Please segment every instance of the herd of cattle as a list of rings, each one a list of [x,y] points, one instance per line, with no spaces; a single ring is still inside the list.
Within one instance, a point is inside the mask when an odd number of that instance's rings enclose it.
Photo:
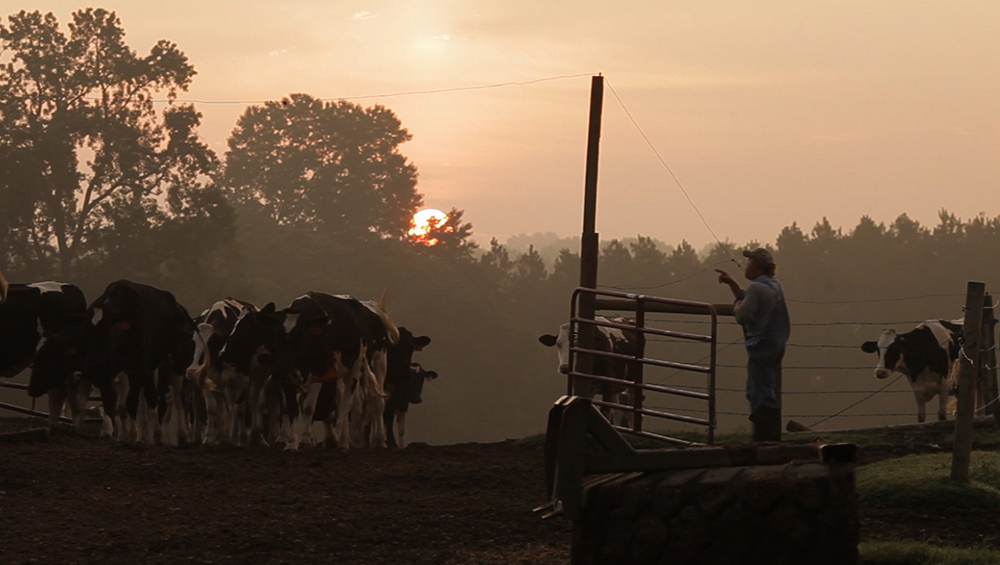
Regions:
[[[875,376],[884,380],[891,375],[906,376],[916,399],[918,422],[924,422],[926,418],[926,404],[935,398],[939,398],[938,419],[945,421],[949,395],[956,394],[960,352],[962,345],[962,319],[950,321],[944,320],[929,320],[916,326],[913,330],[900,334],[891,329],[884,330],[877,341],[866,341],[861,347],[864,352],[878,354]],[[619,357],[594,357],[592,374],[627,381],[633,380],[629,374],[630,363],[623,359],[636,355],[636,332],[626,328],[635,321],[620,317],[605,317],[597,316],[596,320],[593,349],[612,354]],[[562,324],[558,335],[546,334],[539,337],[539,343],[557,350],[559,372],[564,375],[570,372],[570,348],[575,342],[576,336],[570,335],[570,324]],[[627,398],[627,388],[602,381],[583,394],[590,396],[600,391],[605,400],[615,404],[631,405],[631,401]],[[977,408],[981,409],[985,403],[981,382],[977,382]],[[622,415],[622,425],[629,426],[627,415]],[[614,419],[614,412],[608,412],[608,417]]]
[[[0,377],[10,378],[30,367],[29,396],[49,395],[51,425],[57,425],[61,407],[67,407],[77,428],[81,428],[93,387],[100,392],[103,419],[102,434],[126,441],[161,442],[163,427],[175,418],[178,444],[227,442],[237,445],[284,444],[287,449],[297,449],[301,443],[316,445],[313,422],[322,423],[325,446],[402,446],[408,405],[420,402],[424,382],[438,375],[412,362],[413,354],[429,344],[430,339],[397,326],[385,307],[385,295],[378,303],[311,291],[279,311],[272,302],[262,308],[231,298],[222,299],[193,319],[169,291],[125,280],[114,281],[89,306],[78,286],[60,283],[8,284],[0,275]]]

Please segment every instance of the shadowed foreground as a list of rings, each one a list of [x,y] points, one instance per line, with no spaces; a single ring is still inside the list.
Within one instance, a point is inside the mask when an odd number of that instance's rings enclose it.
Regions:
[[[45,441],[0,443],[0,561],[7,564],[33,561],[68,563],[303,563],[490,563],[551,564],[569,562],[571,524],[565,520],[541,521],[530,509],[545,500],[541,449],[505,443],[431,447],[415,445],[403,450],[355,450],[345,453],[314,448],[289,453],[276,449],[134,447],[59,432]]]

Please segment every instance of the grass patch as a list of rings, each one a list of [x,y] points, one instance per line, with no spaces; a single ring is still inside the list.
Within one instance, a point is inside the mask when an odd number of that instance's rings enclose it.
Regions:
[[[939,547],[917,542],[880,542],[876,543],[863,543],[858,547],[861,555],[859,565],[994,565],[1000,562],[1000,551],[985,549],[972,549]]]
[[[857,471],[857,488],[861,505],[874,505],[925,510],[929,508],[947,509],[955,507],[993,509],[1000,507],[1000,453],[989,451],[977,451],[972,453],[969,483],[961,483],[951,480],[951,453],[941,453],[922,455],[912,455],[900,458],[886,460],[861,467]]]

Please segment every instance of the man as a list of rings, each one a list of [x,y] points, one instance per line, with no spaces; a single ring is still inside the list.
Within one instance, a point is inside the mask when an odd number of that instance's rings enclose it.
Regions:
[[[743,256],[749,259],[744,268],[744,276],[752,282],[745,291],[726,271],[717,269],[720,284],[728,284],[736,300],[734,314],[736,320],[743,328],[748,356],[746,394],[751,406],[750,420],[753,424],[753,441],[781,441],[780,401],[776,393],[776,383],[780,380],[781,364],[790,331],[790,320],[781,286],[775,277],[776,266],[772,254],[766,249],[743,250]]]

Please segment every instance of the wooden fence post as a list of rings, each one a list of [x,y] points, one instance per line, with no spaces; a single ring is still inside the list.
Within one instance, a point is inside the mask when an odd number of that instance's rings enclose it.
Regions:
[[[961,370],[958,385],[958,404],[956,420],[951,473],[951,479],[961,482],[968,482],[976,392],[977,364],[979,356],[985,289],[985,283],[970,280],[967,286],[967,296],[963,329],[963,341],[960,345],[959,357]]]
[[[982,325],[982,335],[980,365],[980,381],[983,385],[984,396],[982,400],[986,407],[983,414],[993,414],[1000,422],[1000,402],[996,401],[1000,393],[998,385],[997,362],[995,332],[996,321],[991,294],[986,294],[985,298]]]

